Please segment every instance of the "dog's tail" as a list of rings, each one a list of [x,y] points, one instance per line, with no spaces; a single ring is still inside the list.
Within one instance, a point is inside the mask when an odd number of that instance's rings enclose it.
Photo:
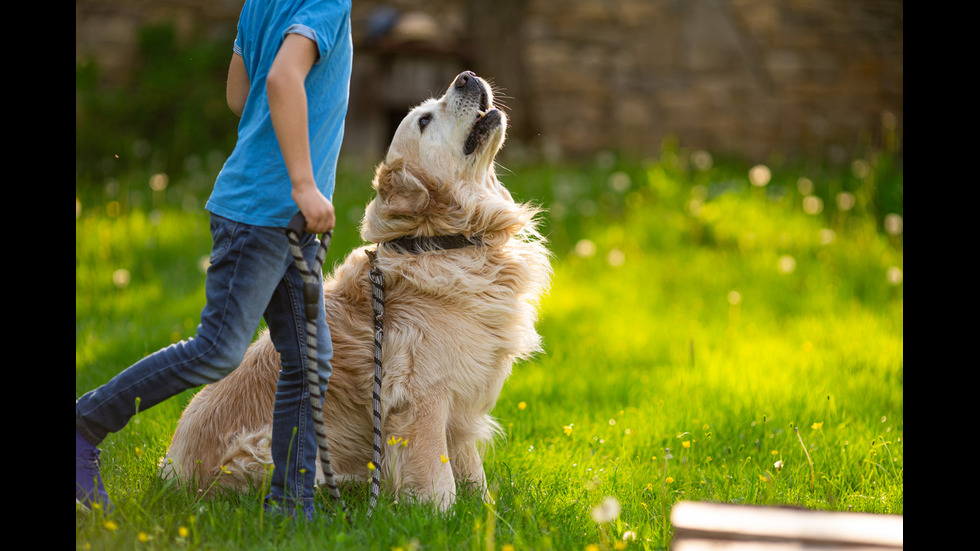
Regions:
[[[221,454],[191,460],[191,452],[175,444],[160,461],[159,476],[164,480],[173,480],[181,484],[192,484],[200,490],[209,490],[214,487],[220,487],[239,490],[246,490],[267,485],[273,464],[271,456],[271,427],[267,426],[255,431],[249,432],[242,431],[231,436],[227,442],[227,446]]]
[[[228,447],[220,460],[219,472],[215,475],[220,486],[245,490],[251,487],[264,487],[268,485],[271,475],[273,463],[271,455],[271,426],[256,431],[236,434],[229,443]]]

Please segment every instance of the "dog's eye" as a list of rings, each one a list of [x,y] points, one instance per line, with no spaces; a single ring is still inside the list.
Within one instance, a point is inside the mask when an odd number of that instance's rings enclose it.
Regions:
[[[418,119],[418,123],[420,132],[424,132],[425,129],[432,119],[431,115],[424,115]]]

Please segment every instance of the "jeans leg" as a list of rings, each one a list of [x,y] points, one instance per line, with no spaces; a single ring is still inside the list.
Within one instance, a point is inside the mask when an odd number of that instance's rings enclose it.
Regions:
[[[308,352],[302,277],[296,265],[291,265],[273,295],[265,315],[275,347],[280,354],[281,363],[273,414],[273,430],[271,448],[274,466],[270,496],[274,501],[300,502],[304,505],[312,504],[315,480],[317,453],[316,433],[312,416],[312,407],[322,407],[322,403],[312,403],[307,374]],[[321,396],[325,394],[331,370],[332,346],[323,308],[322,291],[318,294],[317,353],[317,369],[319,373]],[[310,267],[319,274],[319,267],[312,265],[319,242],[312,236],[306,235],[304,254]]]
[[[213,215],[211,225],[214,244],[206,282],[206,302],[196,337],[167,347],[139,361],[117,375],[104,385],[85,394],[76,401],[76,428],[93,444],[97,445],[109,433],[122,429],[136,412],[138,399],[139,409],[144,410],[184,390],[217,381],[235,369],[240,363],[269,301],[291,259],[288,250],[288,242],[282,230],[244,225]]]

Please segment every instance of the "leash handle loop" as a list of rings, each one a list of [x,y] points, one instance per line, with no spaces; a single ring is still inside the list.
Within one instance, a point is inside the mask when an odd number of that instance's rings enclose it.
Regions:
[[[315,282],[305,281],[303,288],[306,320],[315,322],[318,316],[319,288]],[[286,233],[298,242],[300,236],[305,232],[306,224],[306,220],[302,212],[297,212],[291,219],[286,227]],[[320,244],[316,257],[316,265],[321,267],[326,255],[326,252],[329,247],[332,236],[332,231],[328,231],[321,235]]]

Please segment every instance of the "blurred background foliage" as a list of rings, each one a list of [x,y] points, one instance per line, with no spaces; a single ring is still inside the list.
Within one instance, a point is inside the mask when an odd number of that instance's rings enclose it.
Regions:
[[[197,177],[202,170],[216,175],[212,165],[218,162],[218,168],[234,145],[237,120],[225,103],[225,85],[230,54],[229,39],[179,41],[172,24],[159,24],[145,27],[139,32],[139,62],[125,81],[112,86],[103,84],[98,63],[92,57],[76,64],[76,187],[89,190],[128,173],[165,173],[172,179],[197,191]]]
[[[500,177],[521,199],[538,201],[551,211],[547,224],[562,223],[555,243],[568,249],[593,226],[622,216],[630,201],[644,197],[673,212],[682,212],[706,202],[711,204],[699,217],[712,222],[697,236],[709,243],[736,239],[728,223],[742,224],[758,218],[742,213],[726,219],[724,201],[713,201],[727,193],[753,187],[772,201],[811,197],[799,206],[821,216],[850,217],[856,221],[867,214],[882,231],[888,215],[903,217],[903,172],[900,137],[886,113],[878,143],[863,139],[854,151],[837,151],[815,160],[772,157],[758,169],[766,171],[765,182],[755,186],[750,180],[751,162],[688,148],[669,139],[646,158],[627,158],[608,150],[592,158],[546,163],[526,154],[510,157],[506,147],[500,158]],[[102,83],[98,63],[90,58],[76,64],[76,211],[84,204],[127,211],[134,207],[158,207],[168,203],[190,210],[202,207],[217,173],[234,145],[237,120],[225,104],[225,81],[230,53],[230,37],[179,41],[171,23],[144,27],[139,34],[139,60],[128,80],[111,86]],[[370,196],[367,186],[374,166],[342,155],[335,201],[354,225],[360,218],[360,209]]]

